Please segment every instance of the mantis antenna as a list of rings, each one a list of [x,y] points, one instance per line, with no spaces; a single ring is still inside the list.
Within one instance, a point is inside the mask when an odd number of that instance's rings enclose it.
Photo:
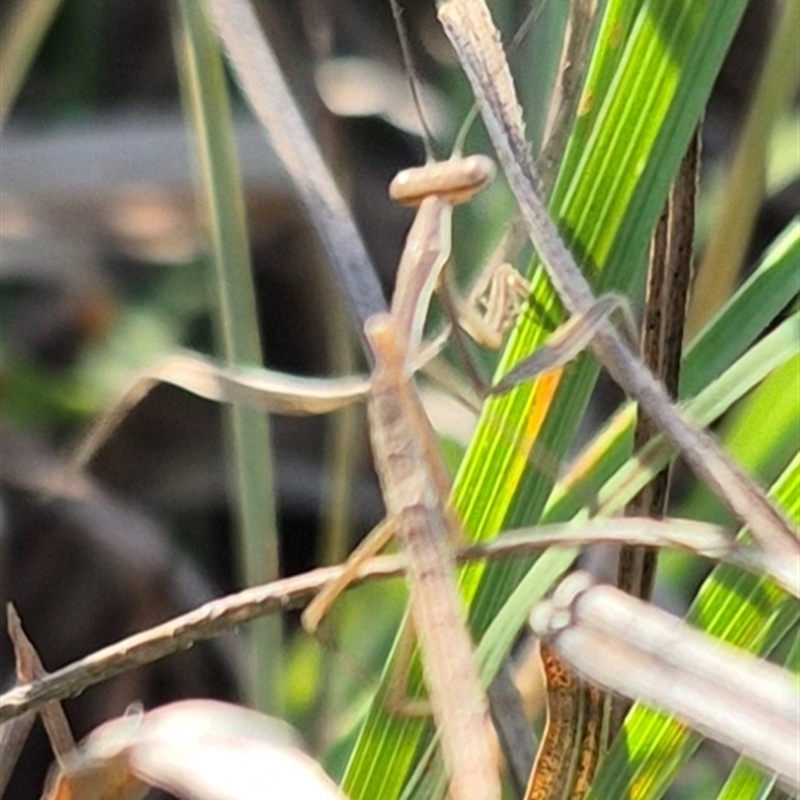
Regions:
[[[427,161],[435,161],[435,155],[433,143],[435,140],[423,109],[419,89],[419,81],[410,46],[407,27],[403,19],[403,11],[398,0],[389,0],[401,49],[402,56],[413,100],[423,132],[423,139]],[[550,0],[539,0],[532,4],[525,18],[518,28],[506,51],[511,55],[516,51],[523,41],[548,4]],[[460,155],[463,151],[466,138],[478,115],[478,105],[473,102],[469,112],[459,128],[452,150],[453,155]]]
[[[423,138],[426,156],[426,161],[430,162],[436,160],[433,144],[434,138],[423,110],[419,92],[418,81],[410,46],[408,32],[402,16],[402,10],[398,0],[389,0],[401,49],[402,57],[414,105],[418,114],[423,132]]]

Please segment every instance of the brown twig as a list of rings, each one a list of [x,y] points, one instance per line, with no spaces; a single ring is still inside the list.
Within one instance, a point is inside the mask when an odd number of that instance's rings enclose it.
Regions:
[[[23,630],[21,620],[13,604],[9,603],[7,607],[8,634],[15,651],[17,682],[22,685],[43,680],[48,676],[33,645]],[[35,718],[35,711],[29,711],[13,720],[2,728],[0,768],[0,796],[4,792],[26,740]],[[41,705],[38,709],[54,753],[59,763],[75,748],[75,741],[65,713],[59,701],[52,700]]]
[[[678,393],[682,347],[691,274],[694,231],[695,203],[700,142],[698,129],[691,142],[672,187],[663,213],[652,237],[644,318],[642,325],[641,349],[644,362],[662,382],[671,398],[676,398]],[[617,584],[621,590],[645,600],[651,597],[658,552],[652,548],[624,546],[620,549]],[[667,511],[672,464],[668,464],[628,505],[625,512],[630,516],[648,516],[661,519]],[[638,415],[634,432],[634,451],[640,451],[658,432],[651,420],[643,415]],[[608,736],[610,742],[616,736],[631,704],[626,698],[615,698],[612,703]]]
[[[19,681],[43,680],[48,675],[33,645],[23,630],[21,621],[13,605],[9,603],[7,607],[8,632],[14,646],[17,663],[17,677]],[[43,705],[39,711],[54,752],[57,758],[62,758],[75,747],[75,741],[66,716],[59,702],[54,700]]]

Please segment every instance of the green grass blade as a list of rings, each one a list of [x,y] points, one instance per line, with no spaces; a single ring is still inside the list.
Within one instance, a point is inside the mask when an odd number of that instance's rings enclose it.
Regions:
[[[797,450],[800,439],[800,357],[795,356],[773,371],[735,408],[716,432],[729,454],[749,473],[755,476],[764,484],[771,483]],[[680,507],[680,516],[729,524],[733,520],[714,495],[703,486],[697,485]]]
[[[740,273],[765,190],[767,167],[767,155],[771,142],[770,134],[781,114],[792,106],[800,82],[800,49],[797,45],[800,26],[800,2],[788,0],[776,7],[769,45],[760,69],[760,75],[725,183],[722,199],[716,211],[716,221],[704,248],[702,260],[697,268],[693,289],[696,300],[692,304],[687,321],[689,335],[716,311],[731,294]]]
[[[756,765],[744,758],[738,760],[736,765],[719,794],[716,800],[768,800],[775,783],[775,777],[765,775]]]
[[[682,398],[692,397],[748,347],[780,311],[796,299],[800,291],[800,219],[794,219],[774,241],[748,279],[691,343],[685,353],[684,368],[681,373],[680,394]]]
[[[643,0],[609,0],[601,19],[592,59],[586,71],[582,95],[572,133],[566,147],[561,166],[561,175],[571,175],[575,173],[582,158],[584,149],[598,121],[602,118],[603,108],[602,100],[607,96],[623,55],[625,43],[629,41],[634,23],[643,6]],[[566,191],[567,183],[561,180],[554,193],[554,202]]]
[[[775,776],[768,775],[747,759],[741,757],[737,762],[717,797],[717,800],[767,800],[775,784]],[[785,665],[796,674],[800,672],[800,635],[795,634],[790,652],[785,661]]]
[[[243,197],[233,139],[233,130],[221,56],[203,5],[192,0],[179,0],[176,33],[179,67],[196,138],[203,194],[210,223],[221,348],[226,363],[259,366],[263,363],[249,253]],[[278,544],[268,420],[262,412],[235,407],[225,410],[235,497],[234,509],[239,529],[239,557],[241,573],[247,585],[266,583],[279,577]],[[252,626],[248,668],[252,702],[261,710],[279,714],[282,709],[282,633],[280,617],[262,619]]]
[[[730,368],[737,357],[746,351],[786,305],[794,300],[800,291],[800,273],[796,267],[800,256],[800,222],[792,222],[768,250],[751,277],[698,336],[684,354],[681,370],[681,397],[691,398]],[[564,521],[571,518],[580,508],[580,497],[595,497],[601,485],[615,473],[629,457],[635,420],[634,407],[629,404],[623,407],[576,459],[578,467],[570,472],[579,473],[585,464],[592,465],[591,471],[580,475],[577,481],[569,477],[554,489],[545,513],[547,521]],[[740,397],[755,384],[747,364],[754,364],[764,378],[763,365],[755,359],[738,367],[738,373],[730,373],[725,379],[731,390],[731,401]],[[717,418],[704,411],[702,417],[695,417],[695,421],[708,424]],[[697,400],[700,409],[708,403],[709,394]],[[791,348],[792,332],[788,331],[784,344]],[[737,387],[737,380],[744,381]],[[701,413],[695,405],[695,413]]]

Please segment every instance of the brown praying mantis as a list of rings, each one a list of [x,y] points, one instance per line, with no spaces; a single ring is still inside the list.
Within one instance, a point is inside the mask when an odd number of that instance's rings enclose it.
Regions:
[[[460,800],[499,797],[500,787],[491,740],[486,703],[472,655],[472,643],[464,622],[454,575],[452,545],[461,539],[458,522],[445,506],[450,484],[433,435],[412,381],[413,371],[436,350],[441,342],[422,348],[422,332],[431,298],[450,255],[452,206],[467,201],[493,178],[495,165],[485,156],[456,157],[403,172],[392,182],[391,193],[396,200],[419,206],[401,258],[390,312],[371,315],[364,327],[375,365],[369,380],[318,381],[294,378],[262,370],[225,370],[192,356],[172,357],[143,375],[119,406],[95,427],[76,458],[86,462],[124,411],[157,381],[167,381],[212,400],[269,408],[276,413],[303,414],[321,413],[366,397],[374,458],[389,517],[359,554],[380,548],[391,534],[397,533],[407,554],[412,620],[420,645],[432,711],[440,734],[453,796]],[[552,368],[574,356],[590,338],[592,329],[616,307],[617,299],[605,297],[583,320],[574,320],[539,354],[540,368]],[[306,626],[314,630],[331,601],[351,579],[348,574],[320,594],[303,615]],[[500,390],[513,386],[512,380],[501,383]]]
[[[411,618],[420,644],[430,702],[441,740],[453,796],[461,800],[500,797],[500,785],[492,747],[486,702],[479,680],[455,582],[453,547],[461,538],[458,522],[446,505],[450,485],[434,436],[413,383],[413,372],[442,342],[422,348],[422,329],[431,296],[449,256],[452,205],[467,201],[491,179],[495,170],[489,158],[473,155],[404,172],[393,184],[393,195],[421,200],[406,242],[390,311],[373,315],[364,326],[375,364],[369,379],[328,381],[295,378],[266,370],[229,370],[192,356],[174,356],[143,375],[113,412],[98,423],[76,457],[84,463],[108,435],[110,429],[149,386],[164,380],[208,399],[266,408],[278,413],[299,414],[322,413],[366,397],[372,450],[386,505],[387,520],[359,551],[359,558],[383,546],[391,534],[398,534],[408,561]],[[552,368],[574,356],[597,325],[618,302],[605,297],[585,320],[574,320],[542,353],[541,366]],[[313,601],[304,614],[305,625],[313,631],[332,600],[352,578],[347,572]]]

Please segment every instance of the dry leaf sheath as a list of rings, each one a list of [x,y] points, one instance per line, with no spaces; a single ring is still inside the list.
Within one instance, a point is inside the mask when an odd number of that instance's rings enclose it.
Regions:
[[[703,734],[733,748],[758,762],[766,769],[777,773],[790,789],[798,790],[797,743],[800,738],[797,711],[800,701],[795,678],[789,672],[722,643],[689,627],[686,623],[611,586],[594,585],[587,573],[576,573],[563,581],[550,601],[539,605],[532,618],[536,634],[546,637],[551,646],[585,676],[603,686],[674,714]]]

